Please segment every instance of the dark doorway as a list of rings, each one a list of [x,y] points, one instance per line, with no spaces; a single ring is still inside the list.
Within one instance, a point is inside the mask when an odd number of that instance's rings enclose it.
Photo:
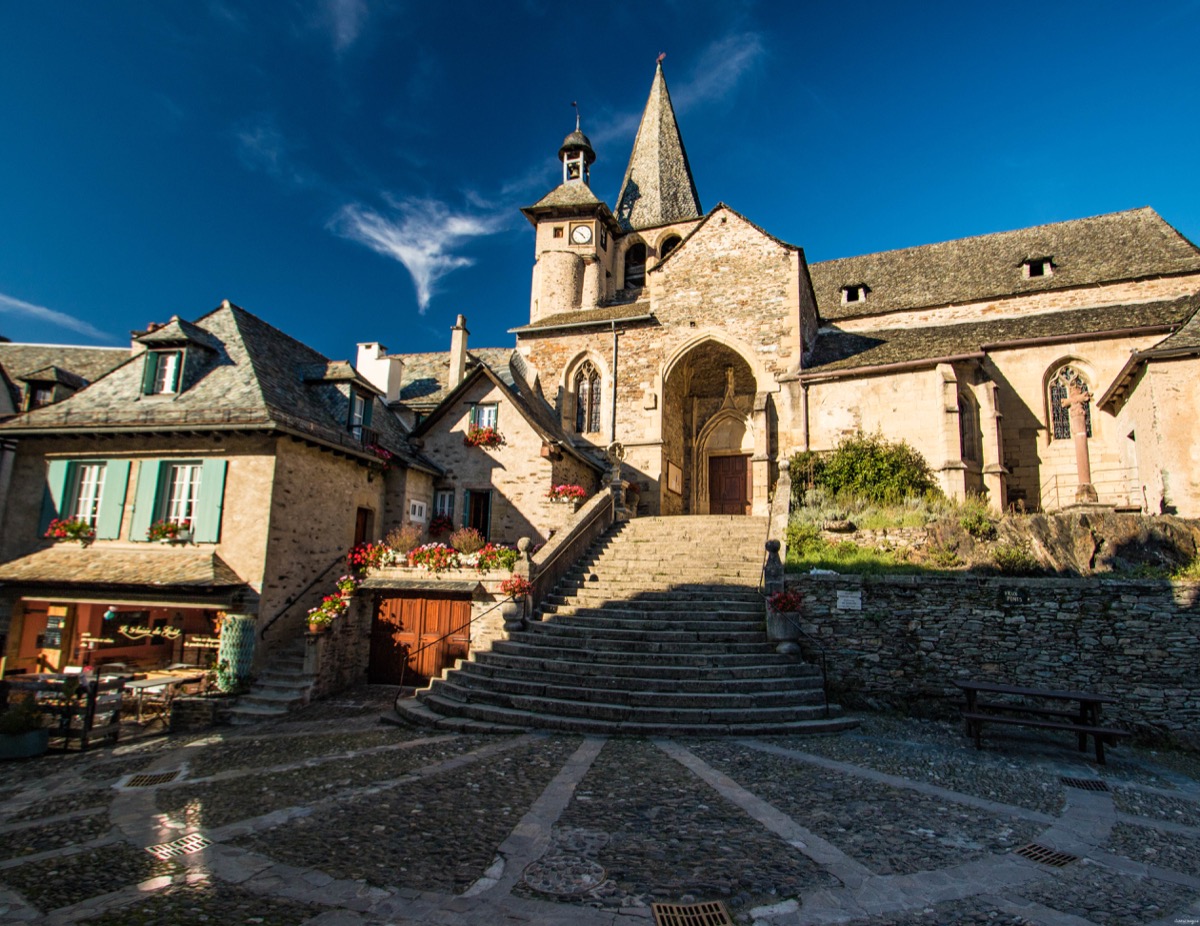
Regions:
[[[735,455],[731,456],[714,456],[709,458],[709,511],[713,514],[726,514],[745,515],[750,513],[751,485],[751,470],[749,465],[750,455]]]
[[[353,546],[358,546],[369,541],[372,533],[373,512],[369,508],[358,507],[356,514],[356,519]]]
[[[466,526],[471,527],[478,531],[485,540],[490,540],[491,490],[472,490],[466,493]]]
[[[455,660],[467,657],[469,649],[469,627],[471,604],[469,599],[444,597],[384,597],[379,600],[373,620],[367,678],[372,684],[424,685],[434,676],[453,665]]]

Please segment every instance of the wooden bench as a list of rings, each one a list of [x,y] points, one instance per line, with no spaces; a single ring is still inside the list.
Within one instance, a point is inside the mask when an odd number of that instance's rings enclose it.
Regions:
[[[1088,692],[1030,688],[983,681],[959,680],[954,684],[964,692],[967,705],[961,710],[967,733],[974,739],[976,748],[982,748],[981,735],[984,723],[1015,725],[1038,729],[1061,730],[1076,733],[1079,751],[1086,751],[1088,736],[1093,738],[1097,762],[1105,765],[1104,746],[1131,735],[1128,731],[1101,725],[1100,718],[1102,704],[1115,703],[1115,698]],[[979,701],[978,694],[982,693],[1020,697],[1023,701]],[[1078,706],[1073,709],[1030,704],[1026,700],[1073,702]]]

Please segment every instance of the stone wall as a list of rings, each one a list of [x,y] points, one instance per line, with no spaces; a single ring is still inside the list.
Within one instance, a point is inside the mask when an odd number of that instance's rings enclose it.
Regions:
[[[372,614],[372,595],[358,594],[352,598],[346,614],[331,623],[325,632],[318,634],[305,634],[305,672],[314,676],[314,683],[310,695],[313,699],[324,697],[354,685],[366,682],[369,661]]]
[[[1105,712],[1107,720],[1147,736],[1165,737],[1200,748],[1200,583],[1155,581],[843,576],[807,576],[789,583],[803,594],[803,630],[824,645],[833,698],[848,706],[885,706],[951,716],[962,700],[953,683],[956,678],[980,678],[1033,687],[1097,691],[1120,699]]]

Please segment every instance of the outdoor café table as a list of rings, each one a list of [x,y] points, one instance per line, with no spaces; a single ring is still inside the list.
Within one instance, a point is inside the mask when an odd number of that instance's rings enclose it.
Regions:
[[[965,693],[966,705],[962,712],[969,735],[974,737],[977,749],[981,747],[980,738],[983,723],[988,722],[1070,731],[1077,734],[1079,751],[1086,751],[1088,734],[1094,737],[1098,762],[1104,764],[1103,744],[1105,740],[1130,735],[1125,731],[1100,726],[1101,711],[1104,704],[1116,703],[1116,698],[1089,692],[1032,688],[975,680],[957,680],[953,683]],[[1003,695],[1062,703],[1073,707],[1045,707],[1009,701],[979,701],[979,693]]]
[[[160,696],[160,709],[155,713],[165,717],[166,712],[175,696],[185,685],[202,683],[204,679],[203,673],[189,675],[167,674],[154,675],[125,683],[125,691],[133,693],[136,697],[136,721],[140,724],[143,720],[144,701],[147,694]]]

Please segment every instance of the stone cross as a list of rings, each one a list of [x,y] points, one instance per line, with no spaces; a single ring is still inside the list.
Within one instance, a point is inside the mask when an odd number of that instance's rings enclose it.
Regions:
[[[1098,495],[1091,481],[1090,462],[1087,441],[1086,410],[1087,404],[1091,399],[1090,393],[1074,381],[1068,384],[1068,397],[1060,401],[1061,405],[1069,410],[1070,426],[1075,448],[1078,480],[1078,486],[1075,500],[1077,504],[1098,502]]]

